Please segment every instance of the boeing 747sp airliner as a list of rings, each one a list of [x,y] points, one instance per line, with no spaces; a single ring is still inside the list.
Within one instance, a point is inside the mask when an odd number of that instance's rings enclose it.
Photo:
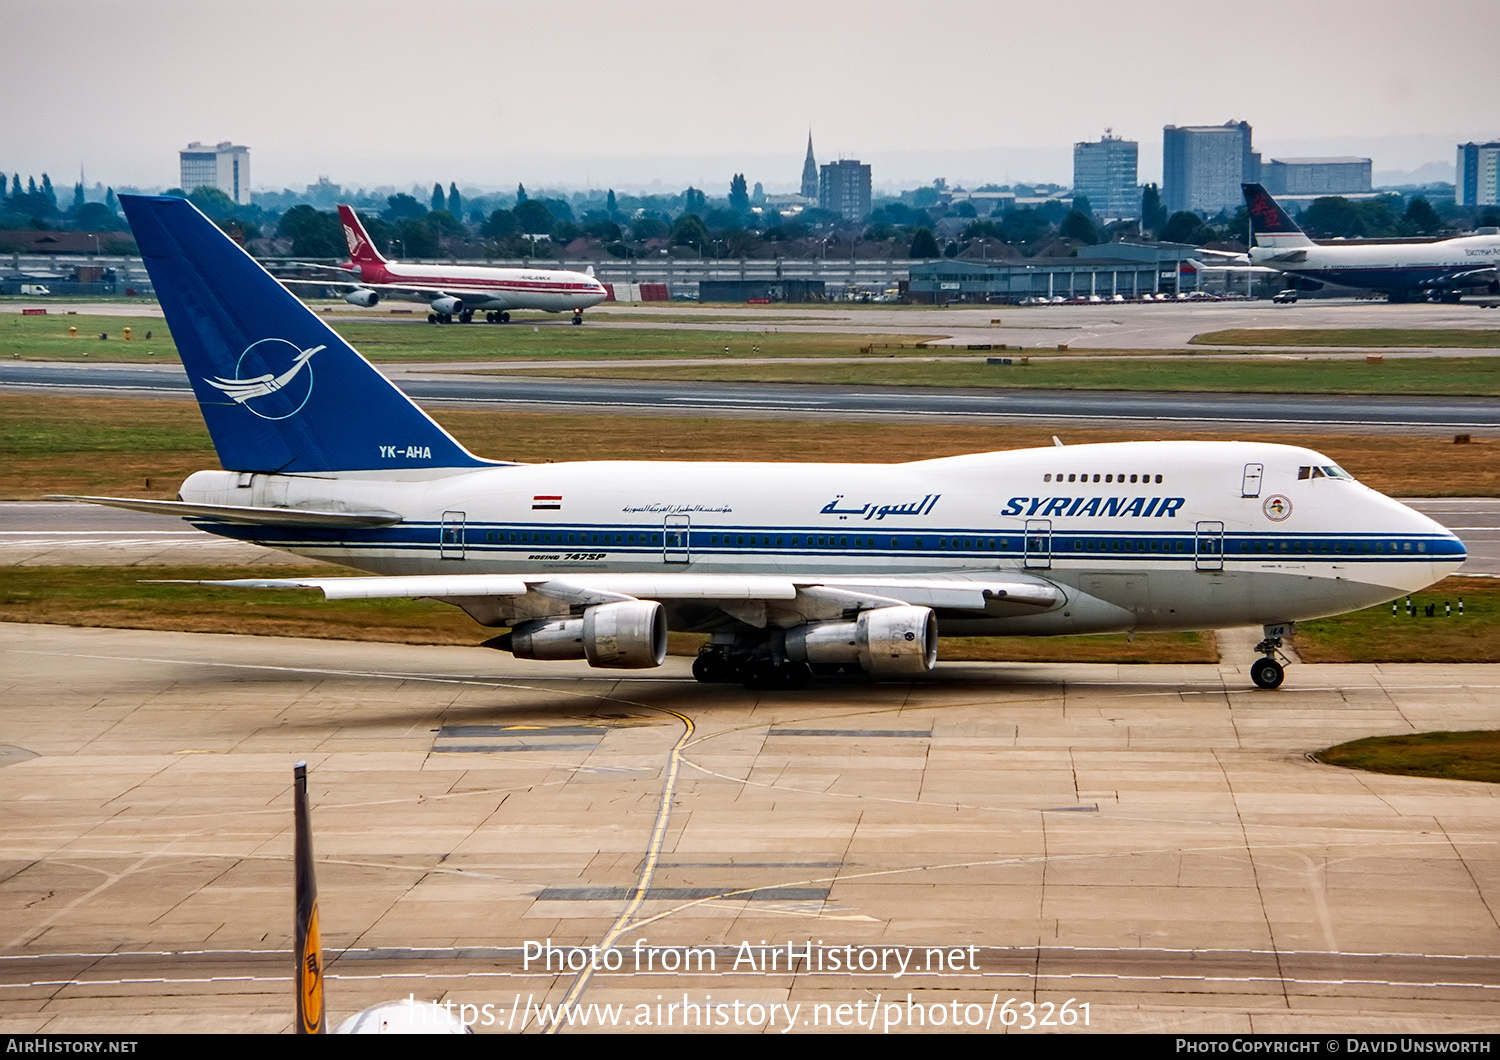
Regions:
[[[354,567],[370,576],[239,581],[231,585],[318,587],[328,598],[425,597],[456,604],[485,626],[509,630],[489,644],[531,659],[582,659],[599,668],[644,668],[663,663],[668,629],[712,635],[692,670],[701,681],[741,681],[753,688],[798,687],[819,671],[844,668],[889,675],[921,675],[935,665],[939,634],[1005,636],[1265,626],[1254,682],[1274,689],[1284,676],[1277,649],[1294,622],[1370,606],[1422,588],[1460,568],[1464,544],[1432,520],[1358,483],[1326,456],[1304,448],[1259,443],[1157,442],[1062,446],[885,464],[583,462],[530,465],[481,459],[463,448],[184,199],[125,196],[122,200],[224,468],[190,475],[175,502],[79,498],[183,517],[204,530]]]

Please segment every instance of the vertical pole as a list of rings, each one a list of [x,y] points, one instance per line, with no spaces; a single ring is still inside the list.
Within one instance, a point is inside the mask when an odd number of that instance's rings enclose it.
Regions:
[[[294,810],[295,824],[294,857],[295,893],[294,953],[296,963],[294,977],[297,1011],[296,1034],[327,1033],[323,985],[324,968],[321,947],[316,885],[314,873],[307,785],[307,768],[305,760],[294,765]]]

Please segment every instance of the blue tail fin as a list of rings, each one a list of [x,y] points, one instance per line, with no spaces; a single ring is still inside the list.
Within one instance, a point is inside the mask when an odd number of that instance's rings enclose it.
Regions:
[[[121,196],[121,201],[225,470],[290,473],[483,466],[489,464],[469,453],[190,203],[174,197]]]

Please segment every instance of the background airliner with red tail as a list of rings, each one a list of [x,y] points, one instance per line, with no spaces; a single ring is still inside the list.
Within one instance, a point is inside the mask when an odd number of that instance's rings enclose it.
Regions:
[[[489,323],[508,323],[511,310],[530,309],[554,313],[572,311],[574,324],[581,324],[583,310],[606,300],[608,293],[589,268],[586,273],[535,268],[505,268],[463,265],[408,264],[389,260],[377,250],[351,206],[337,206],[351,261],[337,267],[340,272],[353,275],[353,281],[283,280],[289,285],[313,285],[346,289],[341,296],[349,303],[370,308],[385,299],[421,302],[430,305],[429,323],[470,322],[476,312],[484,311]]]

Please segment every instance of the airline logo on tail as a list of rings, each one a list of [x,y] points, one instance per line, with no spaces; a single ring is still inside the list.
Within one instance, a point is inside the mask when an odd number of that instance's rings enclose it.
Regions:
[[[1243,192],[1256,245],[1261,247],[1290,248],[1302,248],[1313,246],[1312,242],[1268,192],[1258,183],[1242,184]]]
[[[310,363],[312,357],[327,347],[321,345],[303,350],[286,339],[270,338],[261,340],[246,348],[236,363],[236,377],[203,377],[205,381],[260,418],[270,420],[281,420],[297,414],[306,404],[313,390],[313,375]],[[272,370],[246,377],[244,373],[285,361],[289,349],[291,354],[289,367],[278,373]]]
[[[358,256],[360,247],[364,242],[360,235],[354,228],[347,224],[342,225],[351,259]]]

